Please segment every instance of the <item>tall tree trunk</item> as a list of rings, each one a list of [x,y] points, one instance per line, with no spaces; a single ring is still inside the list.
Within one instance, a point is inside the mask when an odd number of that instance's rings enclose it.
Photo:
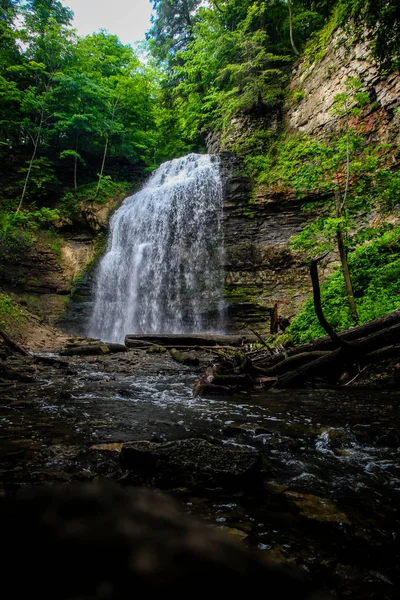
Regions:
[[[109,130],[106,135],[106,142],[104,150],[102,164],[99,176],[97,188],[94,197],[96,198],[100,189],[101,182],[103,175],[105,164],[108,149],[109,141],[109,132],[112,132],[113,125],[118,104],[117,100],[113,103],[111,121]]]
[[[78,159],[77,155],[78,151],[78,146],[79,134],[77,134],[76,140],[76,144],[75,151],[76,153],[74,157],[74,188],[75,194],[77,191],[77,167]]]
[[[40,138],[44,117],[44,108],[42,108],[38,130],[36,137],[33,141],[34,147],[32,155],[29,164],[28,170],[25,179],[23,189],[20,200],[18,206],[16,210],[16,214],[19,213],[25,197],[28,184],[32,168],[37,153],[38,145],[39,147]]]
[[[102,178],[105,165],[106,157],[108,149],[109,137],[107,133],[106,139],[101,168],[99,175],[98,183],[94,197],[96,198],[99,192]]]
[[[345,246],[343,233],[339,225],[336,231],[337,242],[338,248],[345,284],[347,296],[353,322],[357,324],[359,319],[355,302],[352,283],[348,265],[347,254]],[[336,217],[339,218],[342,216],[343,203],[340,197],[339,190],[335,189],[336,211]]]
[[[336,333],[326,319],[323,313],[322,307],[318,271],[318,263],[328,254],[327,252],[313,259],[310,265],[310,274],[312,282],[314,307],[316,315],[320,324],[333,341],[336,346],[341,347],[347,347],[348,343],[341,339]]]
[[[289,16],[290,35],[290,39],[293,50],[298,57],[300,53],[296,46],[294,41],[293,30],[293,20],[292,7],[291,0],[288,0]]]

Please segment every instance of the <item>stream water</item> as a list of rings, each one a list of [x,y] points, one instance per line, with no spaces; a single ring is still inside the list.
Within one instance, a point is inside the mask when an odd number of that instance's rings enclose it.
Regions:
[[[141,439],[160,441],[199,436],[229,446],[238,444],[257,448],[264,455],[264,489],[226,494],[196,494],[183,490],[177,495],[186,510],[228,531],[277,560],[297,565],[328,589],[335,589],[338,598],[396,598],[399,589],[398,502],[400,485],[399,443],[400,437],[399,392],[372,390],[306,390],[250,393],[229,397],[193,398],[192,387],[198,374],[175,362],[167,355],[150,355],[134,351],[123,355],[70,359],[70,375],[44,372],[39,385],[18,384],[12,396],[20,400],[20,405],[1,408],[3,418],[2,441],[1,482],[6,491],[27,483],[46,481],[90,480],[97,477],[120,478],[117,452],[89,450],[89,447]]]

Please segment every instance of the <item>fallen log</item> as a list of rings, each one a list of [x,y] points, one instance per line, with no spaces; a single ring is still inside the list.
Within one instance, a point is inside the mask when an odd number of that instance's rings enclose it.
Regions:
[[[59,353],[62,356],[81,356],[102,355],[110,353],[108,346],[104,344],[97,344],[99,345],[92,344],[84,345],[75,347],[67,348],[60,350]]]
[[[353,342],[349,348],[340,348],[324,355],[298,368],[287,373],[277,380],[276,388],[282,389],[295,387],[315,374],[328,366],[336,369],[340,365],[344,367],[349,365],[361,363],[368,360],[368,355],[373,352],[395,344],[400,338],[400,324],[396,324]],[[384,355],[387,357],[388,353],[387,350]]]
[[[225,346],[239,347],[245,345],[258,343],[257,336],[242,335],[184,334],[130,334],[125,337],[125,344],[128,348],[133,347],[137,347],[140,341],[142,346],[151,345],[168,346],[184,348],[192,348],[196,346],[204,347]]]
[[[35,378],[28,375],[16,369],[11,368],[5,365],[4,363],[0,362],[0,378],[5,380],[16,381],[23,383],[33,383],[36,381]]]
[[[285,353],[276,354],[270,357],[263,355],[258,359],[256,355],[252,357],[252,362],[262,369],[266,370],[271,367],[286,360],[289,357],[304,353],[326,351],[331,351],[336,348],[330,337],[325,337],[302,345],[286,349]],[[352,342],[383,330],[393,325],[400,323],[400,309],[389,314],[369,322],[363,325],[353,328],[344,331],[340,333],[341,338],[347,342]]]
[[[311,352],[306,352],[302,353],[289,357],[281,362],[271,367],[264,370],[257,368],[258,371],[262,371],[265,375],[270,376],[277,375],[285,373],[290,370],[301,366],[317,359],[324,356],[330,355],[332,353],[329,351],[313,351]]]
[[[18,344],[8,336],[8,335],[4,330],[0,328],[0,335],[3,339],[7,346],[13,350],[14,351],[24,356],[29,356],[29,352],[24,348]]]
[[[379,349],[372,352],[366,355],[363,359],[363,364],[370,364],[376,362],[383,361],[388,359],[400,357],[400,345],[391,345]]]
[[[58,367],[67,368],[69,367],[69,364],[67,360],[57,358],[53,357],[47,356],[34,355],[34,363],[38,364],[42,364],[50,366],[54,366]]]
[[[332,366],[338,366],[342,361],[342,349],[340,348],[320,357],[315,360],[287,373],[278,379],[274,388],[281,389],[293,388],[308,379],[316,373],[329,365]]]

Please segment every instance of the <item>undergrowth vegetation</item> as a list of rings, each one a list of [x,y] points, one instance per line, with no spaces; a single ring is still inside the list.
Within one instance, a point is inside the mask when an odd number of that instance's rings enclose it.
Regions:
[[[376,237],[365,244],[356,248],[349,256],[349,264],[353,277],[353,282],[360,324],[384,315],[400,308],[400,226],[379,235],[376,231]],[[339,331],[350,328],[353,324],[348,304],[344,301],[345,291],[343,276],[338,267],[321,287],[321,296],[324,313],[329,322]],[[312,298],[306,304],[303,310],[289,327],[288,332],[292,335],[294,344],[305,343],[326,335],[315,314]]]
[[[6,330],[12,328],[16,325],[24,323],[25,317],[23,311],[19,308],[18,304],[14,302],[12,298],[8,295],[4,293],[0,293],[0,327]]]

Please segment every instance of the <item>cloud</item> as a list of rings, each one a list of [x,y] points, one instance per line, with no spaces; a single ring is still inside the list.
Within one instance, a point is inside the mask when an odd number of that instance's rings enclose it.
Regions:
[[[133,44],[137,41],[144,39],[145,33],[150,28],[150,16],[152,8],[152,3],[148,0],[61,0],[64,5],[69,7],[74,11],[75,17],[73,25],[77,28],[79,35],[85,35],[90,34],[104,28],[110,33],[116,34],[124,44]]]

